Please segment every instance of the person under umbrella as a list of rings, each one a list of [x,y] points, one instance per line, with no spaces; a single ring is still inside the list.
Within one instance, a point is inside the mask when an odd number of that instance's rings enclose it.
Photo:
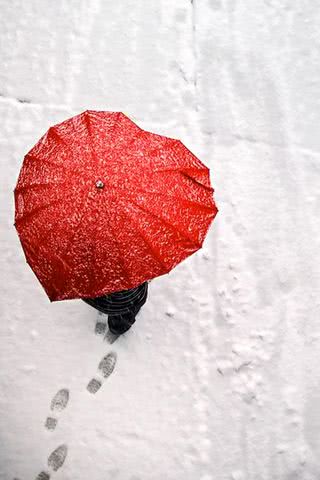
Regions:
[[[129,330],[136,320],[136,316],[146,301],[148,292],[148,282],[145,282],[138,286],[138,287],[113,293],[111,294],[93,298],[83,298],[82,300],[96,309],[101,312],[108,315],[108,324],[110,332],[114,335],[120,335]]]
[[[123,333],[130,327],[144,302],[147,292],[145,282],[169,273],[177,265],[202,247],[209,228],[218,211],[214,199],[209,169],[179,140],[152,133],[142,129],[121,112],[96,111],[88,110],[51,127],[25,156],[14,191],[15,207],[15,225],[27,261],[52,302],[63,300],[81,298],[98,310],[108,314],[111,331]]]

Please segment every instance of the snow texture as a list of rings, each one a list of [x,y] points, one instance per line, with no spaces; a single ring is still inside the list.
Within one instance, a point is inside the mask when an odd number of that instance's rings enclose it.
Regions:
[[[0,190],[1,226],[0,480],[34,480],[38,475],[55,480],[315,480],[320,478],[320,333],[319,310],[320,146],[319,3],[314,0],[150,0],[92,1],[1,0],[0,142],[1,180]],[[180,139],[210,168],[219,212],[201,251],[149,285],[149,297],[131,330],[111,345],[95,332],[96,312],[89,306],[78,300],[51,304],[25,260],[13,223],[13,191],[24,155],[50,126],[87,109],[122,111],[145,129]],[[117,360],[114,369],[94,396],[87,389],[88,382],[97,376],[99,363],[112,350]],[[63,388],[71,394],[53,432],[44,427],[54,395]]]

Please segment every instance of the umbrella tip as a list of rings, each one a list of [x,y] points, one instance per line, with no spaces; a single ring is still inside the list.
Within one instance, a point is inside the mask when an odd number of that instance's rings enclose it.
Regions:
[[[105,185],[103,181],[99,180],[97,180],[95,185],[97,186],[95,187],[102,189],[100,188],[104,188]]]

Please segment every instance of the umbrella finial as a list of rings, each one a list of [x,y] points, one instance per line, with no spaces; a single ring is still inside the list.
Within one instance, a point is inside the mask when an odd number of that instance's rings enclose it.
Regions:
[[[95,185],[96,185],[97,188],[103,188],[104,186],[104,182],[100,181],[102,180],[97,180]]]

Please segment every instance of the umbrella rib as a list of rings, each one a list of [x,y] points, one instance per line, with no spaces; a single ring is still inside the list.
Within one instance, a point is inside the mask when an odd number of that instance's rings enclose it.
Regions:
[[[58,186],[64,185],[68,183],[70,183],[66,181],[64,182],[57,182],[37,183],[30,184],[23,186],[18,186],[15,188],[15,192],[18,193],[20,193],[26,190],[31,189],[39,188],[49,186],[53,186],[51,185]]]
[[[184,233],[182,232],[174,225],[169,224],[166,220],[161,217],[156,215],[152,212],[147,210],[136,202],[135,200],[131,198],[132,203],[133,203],[140,209],[149,215],[150,215],[155,218],[171,230],[175,230],[186,240],[192,243],[194,246],[198,247],[201,245],[197,242],[196,242]],[[130,192],[128,196],[131,196]]]
[[[90,145],[91,151],[92,154],[93,152],[95,156],[96,155],[95,146],[94,148],[94,143],[92,140],[93,136],[92,135],[90,123],[90,111],[87,110],[86,112],[83,112],[83,116],[84,114],[86,128],[90,138],[91,142],[91,147]],[[121,114],[121,112],[118,112],[113,125],[112,126],[109,132],[109,135],[113,134],[119,122],[119,118]]]
[[[85,117],[85,119],[86,127],[90,137],[92,138],[92,136],[90,124],[90,112],[88,109],[87,111],[83,113]],[[108,134],[109,135],[110,135],[115,132],[114,131],[119,122],[119,118],[121,114],[121,112],[118,112],[116,116],[115,120],[111,128],[109,129]],[[94,153],[96,153],[94,148],[93,146]]]
[[[156,172],[160,172],[173,171],[180,170],[182,174],[183,170],[194,171],[203,171],[203,170],[207,171],[208,169],[204,167],[203,168],[191,167],[179,165],[174,165],[164,168],[156,168],[152,171]]]
[[[165,270],[166,271],[168,271],[168,267],[154,249],[150,243],[144,236],[142,232],[140,230],[136,225],[134,225],[129,216],[123,208],[122,212],[126,217],[131,225],[132,225],[134,229],[137,233],[138,235],[143,241],[150,249],[153,255],[153,256],[158,262]]]
[[[68,169],[62,164],[55,162],[51,161],[50,162],[46,156],[45,156],[42,158],[40,158],[32,154],[27,154],[24,159],[31,158],[39,162],[44,162],[51,166],[55,166],[64,170],[65,172],[70,173]]]
[[[60,203],[62,196],[61,198],[50,202],[46,204],[36,208],[32,210],[28,213],[15,221],[15,225],[23,223],[24,221],[29,219],[35,215],[48,207],[58,203]]]
[[[194,205],[200,209],[205,211],[209,211],[212,212],[212,207],[210,206],[204,205],[195,201],[181,198],[182,197],[178,197],[171,195],[170,195],[163,193],[153,192],[145,191],[145,193],[152,195],[158,195],[173,199],[183,203],[187,205]]]
[[[175,168],[173,168],[157,169],[153,170],[153,173],[160,173],[167,172],[178,171],[183,175],[194,182],[195,183],[199,185],[203,188],[211,192],[214,192],[214,189],[210,186],[205,185],[189,175],[183,171],[183,168],[179,167]],[[185,170],[194,171],[201,171],[200,169],[194,168],[185,168]]]
[[[69,146],[68,142],[63,139],[56,130],[55,127],[51,127],[49,130],[55,138],[59,141],[64,145],[67,147],[67,148],[71,153],[73,160],[74,158],[74,153],[70,146]],[[73,123],[72,126],[75,132],[74,126]],[[67,170],[68,173],[70,173],[70,170]],[[76,168],[76,164],[75,167],[73,168]]]
[[[41,240],[37,240],[37,247],[40,247],[44,245],[47,240],[47,238],[44,234],[41,238]],[[55,226],[62,222],[60,217],[59,219],[52,224],[51,223],[51,227],[50,231],[54,230]],[[65,264],[66,262],[62,259],[61,257],[61,262],[62,260]],[[70,265],[68,263],[68,265],[70,269]],[[58,254],[55,255],[59,256]]]
[[[179,172],[187,178],[191,180],[192,182],[213,193],[214,191],[214,189],[210,186],[205,185],[183,171],[181,171]],[[200,171],[197,169],[193,169],[193,168],[191,169],[185,169],[187,170],[196,171]]]
[[[96,153],[93,140],[92,133],[91,134],[90,119],[88,113],[89,112],[84,112],[83,117],[84,115],[84,120],[87,132],[90,139],[90,147],[91,157],[96,156]]]
[[[212,206],[207,206],[193,200],[190,200],[160,192],[153,192],[143,189],[137,189],[135,188],[134,192],[139,192],[157,196],[159,195],[168,198],[170,198],[174,200],[180,201],[183,203],[197,206],[198,207],[203,210],[212,212],[213,208]],[[117,189],[125,191],[127,195],[127,189],[117,186],[112,185],[113,188],[117,188]]]
[[[91,268],[91,272],[90,276],[92,280],[93,278],[95,283],[96,279],[96,273],[93,268],[95,264],[96,254],[96,240],[97,234],[98,222],[96,222],[96,223],[92,237],[93,237],[93,241],[92,256]]]
[[[74,228],[74,233],[68,241],[63,257],[65,257],[65,253],[67,253],[69,249],[69,248],[73,241],[77,233],[77,230],[83,218],[86,213],[91,200],[95,197],[93,197],[89,196],[90,191],[88,193],[84,200],[83,205],[81,208],[82,212],[80,215],[79,221],[78,221],[76,226]]]
[[[135,124],[135,126],[139,128],[140,131],[136,132],[135,134],[131,136],[129,141],[123,145],[122,144],[122,148],[128,148],[128,147],[137,136],[141,134],[141,133],[145,131],[143,130]],[[121,122],[118,121],[120,120],[119,117],[121,116],[122,112],[119,112],[119,115],[115,126],[119,126],[117,125]],[[115,145],[116,148],[119,143],[118,141]],[[128,117],[124,116],[128,119]],[[131,122],[130,118],[129,121]]]
[[[111,130],[110,135],[110,136],[114,134],[116,130],[117,125],[118,126],[121,114],[121,112],[119,112],[118,111],[117,116]]]
[[[152,159],[150,165],[153,173],[157,172],[178,171],[183,174],[182,170],[201,171],[203,170],[208,171],[209,169],[199,161],[199,160],[191,151],[190,153],[199,163],[200,168],[194,167],[196,166],[191,167],[185,166],[185,167],[177,165],[172,165],[171,167],[163,168],[152,168]],[[148,151],[146,151],[146,155],[150,156],[153,152],[162,152],[166,153],[166,149],[170,147],[170,142],[166,142],[169,140],[173,141],[174,143],[178,142],[185,146],[178,140],[167,137],[164,137],[166,141],[165,143],[152,148]],[[213,191],[212,187],[209,187],[201,183],[201,186],[212,191]],[[151,132],[144,130],[142,131],[150,135]],[[191,176],[190,179],[195,180]],[[187,176],[189,175],[184,174]],[[199,183],[201,182],[196,182]]]
[[[113,239],[116,244],[118,247],[119,252],[122,252],[121,245],[119,241],[116,237],[114,228],[111,225],[110,221],[105,217],[105,219],[113,235]],[[129,272],[125,265],[125,263],[123,260],[124,255],[122,255],[122,258],[119,254],[119,258],[122,268],[122,269],[130,285],[131,281],[131,280]]]
[[[54,127],[50,127],[48,132],[51,132],[52,134],[58,141],[59,142],[63,143],[71,153],[73,157],[73,152],[69,145],[59,134],[56,130],[54,125]],[[74,126],[72,124],[72,126],[74,130]]]
[[[90,117],[90,113],[91,112],[87,111],[82,114],[84,118],[85,126],[88,133],[88,135],[90,139],[90,149],[91,157],[93,158],[97,158],[97,155],[93,139],[94,135],[94,132],[92,128]],[[120,113],[119,111],[112,126],[109,134],[113,134],[115,129],[119,122]]]

